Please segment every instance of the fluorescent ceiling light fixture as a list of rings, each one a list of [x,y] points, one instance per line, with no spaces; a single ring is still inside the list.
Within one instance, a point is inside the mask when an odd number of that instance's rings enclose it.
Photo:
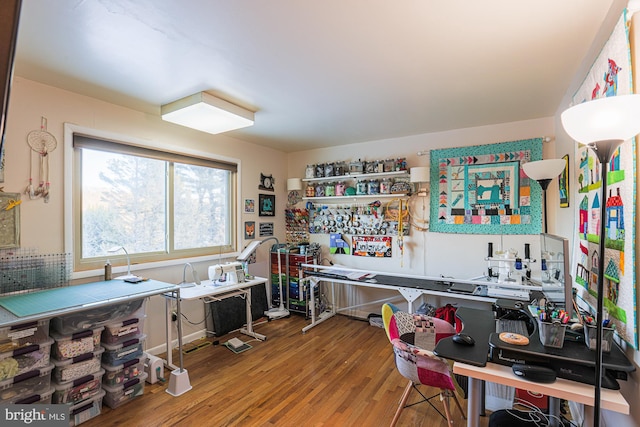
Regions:
[[[161,106],[161,111],[162,119],[176,124],[213,134],[217,134],[250,126],[254,124],[254,113],[243,108],[223,100],[205,92],[201,92]]]

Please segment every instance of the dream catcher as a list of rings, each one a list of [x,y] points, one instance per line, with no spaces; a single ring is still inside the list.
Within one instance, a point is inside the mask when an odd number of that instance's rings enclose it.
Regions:
[[[25,191],[31,200],[40,197],[44,198],[45,203],[49,201],[50,190],[49,173],[49,155],[57,146],[57,142],[54,136],[47,131],[47,121],[45,117],[41,117],[41,129],[29,132],[27,136],[27,142],[32,151],[30,153],[29,179],[29,183]],[[37,188],[34,188],[33,181],[33,152],[38,153],[39,175],[39,184]]]

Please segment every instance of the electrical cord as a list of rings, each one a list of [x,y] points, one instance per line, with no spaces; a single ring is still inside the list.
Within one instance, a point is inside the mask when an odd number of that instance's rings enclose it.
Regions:
[[[561,417],[553,415],[545,414],[540,408],[529,402],[519,398],[514,399],[514,404],[524,408],[526,410],[522,411],[514,412],[514,409],[505,409],[506,412],[517,420],[533,424],[538,427],[546,427],[550,425],[552,421],[556,421],[560,423],[560,425],[565,425],[563,421],[568,421],[573,426],[577,426],[574,423]],[[526,416],[520,415],[524,412]]]

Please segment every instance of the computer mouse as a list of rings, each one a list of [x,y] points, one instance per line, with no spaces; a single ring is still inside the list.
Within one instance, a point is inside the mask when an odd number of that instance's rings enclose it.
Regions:
[[[471,336],[464,333],[458,333],[452,337],[452,339],[455,343],[469,346],[474,345],[475,341]]]

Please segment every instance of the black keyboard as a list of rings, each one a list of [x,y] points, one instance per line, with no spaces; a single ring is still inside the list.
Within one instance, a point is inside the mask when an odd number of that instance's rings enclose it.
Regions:
[[[498,319],[496,323],[496,332],[510,332],[519,334],[525,336],[525,337],[529,335],[527,328],[526,322],[523,320],[501,319]]]

